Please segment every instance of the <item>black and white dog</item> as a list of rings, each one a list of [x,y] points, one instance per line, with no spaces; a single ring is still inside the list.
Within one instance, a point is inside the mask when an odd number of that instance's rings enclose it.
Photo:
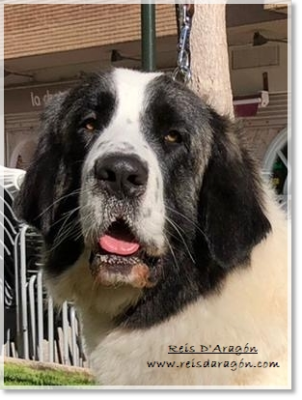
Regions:
[[[143,73],[125,69],[117,69],[110,72],[91,76],[70,91],[56,96],[43,114],[41,136],[32,164],[28,170],[16,204],[18,215],[41,232],[45,241],[45,281],[51,293],[58,302],[69,300],[74,302],[81,316],[87,349],[97,380],[104,385],[241,385],[286,386],[290,383],[287,371],[287,246],[286,219],[270,192],[261,181],[257,167],[244,142],[241,133],[225,118],[219,115],[187,88],[161,73]]]

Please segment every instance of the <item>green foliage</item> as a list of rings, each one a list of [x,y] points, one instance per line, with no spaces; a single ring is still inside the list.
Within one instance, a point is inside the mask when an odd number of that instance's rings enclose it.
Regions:
[[[5,386],[13,386],[11,385],[26,386],[72,386],[95,385],[95,383],[92,378],[84,374],[70,372],[41,369],[35,369],[25,366],[16,365],[8,363],[5,363],[4,370],[4,382]]]

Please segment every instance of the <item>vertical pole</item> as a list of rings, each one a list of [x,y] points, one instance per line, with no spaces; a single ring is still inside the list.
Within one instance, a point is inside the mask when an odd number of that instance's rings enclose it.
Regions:
[[[141,25],[142,47],[142,70],[149,72],[151,71],[155,71],[156,67],[156,63],[155,56],[156,53],[155,48],[156,29],[155,28],[155,4],[141,4]]]

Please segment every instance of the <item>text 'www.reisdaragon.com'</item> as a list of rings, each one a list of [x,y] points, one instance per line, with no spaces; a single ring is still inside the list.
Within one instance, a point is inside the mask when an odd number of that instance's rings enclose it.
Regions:
[[[235,371],[239,369],[248,368],[279,368],[280,366],[278,362],[270,361],[259,361],[254,363],[249,361],[250,362],[244,361],[243,358],[239,361],[212,361],[210,360],[198,361],[194,359],[185,361],[147,361],[147,367],[150,368],[228,368],[232,371]]]

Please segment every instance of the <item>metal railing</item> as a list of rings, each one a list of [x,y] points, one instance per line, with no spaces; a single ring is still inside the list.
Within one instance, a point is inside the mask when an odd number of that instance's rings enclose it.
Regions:
[[[41,267],[41,258],[42,238],[38,233],[28,226],[17,221],[12,208],[13,200],[17,191],[16,186],[12,181],[11,177],[0,171],[1,197],[1,228],[4,233],[3,238],[0,242],[4,256],[4,261],[1,266],[4,270],[4,282],[3,286],[4,300],[4,343],[1,351],[7,356],[32,360],[45,361],[83,367],[87,367],[88,363],[84,350],[80,324],[75,310],[72,304],[65,302],[60,309],[54,306],[53,300],[47,293],[43,285],[43,273]]]

